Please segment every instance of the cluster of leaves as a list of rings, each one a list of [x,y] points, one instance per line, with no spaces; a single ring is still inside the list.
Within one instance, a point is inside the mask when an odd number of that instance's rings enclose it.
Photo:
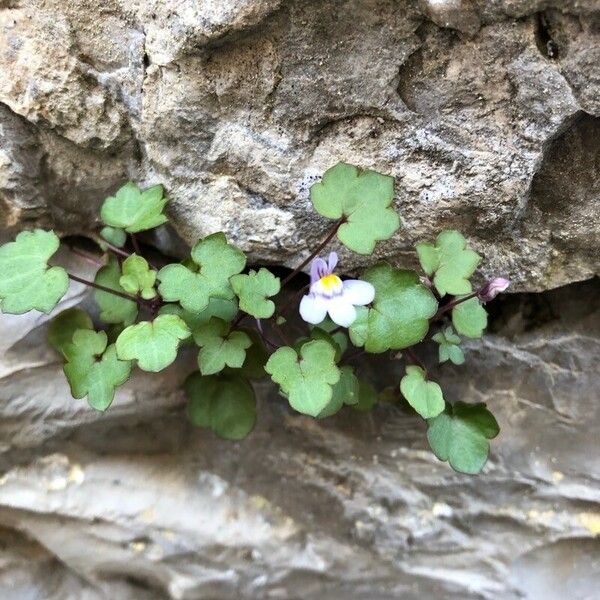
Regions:
[[[411,348],[430,338],[439,345],[439,361],[461,365],[465,359],[460,337],[479,338],[487,325],[487,315],[470,280],[481,258],[457,231],[443,231],[434,243],[416,245],[423,275],[382,262],[368,268],[361,279],[372,284],[376,294],[371,304],[357,307],[357,318],[346,331],[327,319],[291,344],[284,330],[288,321],[276,304],[283,282],[268,269],[246,270],[246,256],[219,232],[198,241],[187,260],[155,267],[140,253],[136,235],[166,223],[166,199],[161,185],[144,190],[130,182],[102,204],[99,244],[103,263],[91,283],[98,309],[93,318],[79,308],[68,309],[54,318],[49,329],[49,341],[65,359],[64,371],[74,398],[85,398],[97,410],[107,410],[114,398],[115,390],[126,382],[135,366],[144,371],[158,372],[173,364],[182,346],[197,347],[197,369],[185,382],[191,422],[229,440],[240,440],[249,434],[256,423],[256,401],[252,380],[270,377],[294,410],[322,420],[347,407],[368,412],[378,403],[379,394],[370,382],[360,379],[353,359],[361,353],[400,355],[406,359],[405,373],[397,387],[403,398],[427,423],[427,438],[435,455],[462,473],[476,473],[486,464],[490,440],[499,432],[495,419],[483,404],[450,403]],[[322,180],[311,188],[311,201],[319,214],[335,221],[327,239],[336,237],[346,248],[360,254],[371,254],[378,242],[389,239],[400,227],[400,219],[392,207],[395,186],[391,177],[340,162],[325,173]],[[68,289],[69,275],[63,267],[48,264],[61,243],[56,233],[39,230],[19,233],[15,241],[0,247],[0,306],[3,312],[19,314],[31,310],[51,312]]]

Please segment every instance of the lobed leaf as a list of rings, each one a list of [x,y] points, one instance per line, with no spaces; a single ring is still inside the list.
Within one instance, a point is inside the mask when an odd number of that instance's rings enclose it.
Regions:
[[[124,246],[126,242],[127,238],[127,234],[123,229],[107,226],[101,228],[100,235],[103,239],[113,245],[120,248]],[[106,246],[105,244],[102,246]]]
[[[50,324],[48,330],[48,340],[51,346],[64,355],[66,347],[72,342],[73,334],[78,330],[89,330],[93,329],[93,323],[88,313],[79,308],[71,308],[62,312],[53,319]]]
[[[256,421],[256,401],[252,387],[244,377],[236,374],[223,374],[216,376],[203,376],[199,373],[194,373],[185,382],[185,390],[189,400],[188,409],[190,419],[194,425],[208,428],[222,438],[232,440],[240,440],[247,436],[252,430]]]
[[[322,181],[313,185],[310,191],[311,200],[316,211],[323,216],[333,219],[345,218],[345,222],[340,227],[337,234],[340,241],[350,249],[360,254],[372,254],[377,241],[389,239],[401,225],[398,215],[391,206],[394,195],[394,178],[369,170],[362,170],[355,166],[341,162],[325,172]]]
[[[448,405],[444,412],[429,421],[427,436],[430,445],[436,457],[443,461],[448,461],[452,468],[459,472],[469,474],[475,474],[481,471],[487,460],[489,452],[489,439],[495,438],[499,431],[499,426],[495,418],[487,409],[485,404],[468,404],[458,401],[454,406]]]
[[[229,324],[213,316],[207,323],[196,328],[193,333],[196,344],[201,347],[198,357],[198,362],[200,370],[203,375],[210,375],[220,372],[227,366],[233,368],[241,368],[245,362],[246,351],[252,344],[250,337],[242,331],[229,331]]]
[[[170,365],[176,358],[178,349],[181,341],[189,337],[191,333],[184,321],[176,315],[161,315],[151,322],[145,321],[128,327],[117,337],[116,348],[118,357],[122,360],[136,360],[139,367],[145,371],[158,372]]]
[[[230,277],[239,273],[244,269],[246,262],[246,257],[240,250],[227,243],[225,235],[221,233],[214,233],[196,244],[192,250],[192,259],[194,264],[198,268],[197,272],[184,264],[172,264],[162,268],[159,272],[157,277],[160,282],[159,291],[164,300],[171,302],[176,301],[180,303],[184,309],[196,313],[200,313],[206,309],[211,298],[233,299],[234,295],[229,282]]]
[[[425,375],[425,371],[421,368],[417,366],[406,366],[406,374],[400,382],[400,389],[403,395],[409,403],[422,418],[427,419],[435,417],[441,413],[445,408],[445,404],[441,388],[438,384],[432,381],[427,381]]]
[[[275,305],[273,301],[266,299],[278,294],[280,290],[280,279],[272,274],[269,270],[262,268],[257,272],[252,270],[247,274],[240,274],[232,276],[230,281],[234,292],[240,299],[239,305],[242,310],[258,319],[266,319],[271,317],[274,313],[275,309]]]
[[[356,405],[359,400],[359,382],[351,366],[347,365],[340,367],[340,379],[334,384],[333,389],[332,398],[322,411],[319,413],[318,418],[327,418],[337,413],[344,405]]]
[[[412,271],[398,270],[386,263],[381,263],[367,270],[362,279],[371,283],[375,288],[375,298],[372,308],[357,307],[357,319],[349,328],[350,338],[355,345],[364,347],[367,352],[379,353],[391,349],[401,349],[416,344],[423,339],[429,328],[429,319],[437,312],[437,302],[431,291],[419,281],[418,275]]]
[[[333,393],[333,385],[340,380],[340,372],[335,363],[335,350],[328,342],[321,340],[315,340],[302,345],[299,354],[291,347],[281,347],[273,353],[266,364],[265,369],[275,383],[279,384],[282,392],[288,399],[291,406],[299,412],[315,417],[319,415],[332,399]]]
[[[465,362],[464,354],[459,345],[461,341],[460,337],[454,333],[452,327],[447,327],[443,332],[439,332],[432,336],[433,341],[439,344],[438,352],[439,356],[439,362],[443,363],[449,360],[458,366]]]
[[[150,269],[148,262],[142,257],[134,254],[125,259],[122,265],[122,274],[119,280],[120,286],[127,292],[131,294],[138,295],[147,300],[155,298],[157,294],[154,288],[157,274],[154,270]]]
[[[435,245],[425,244],[417,244],[416,248],[422,268],[428,276],[433,276],[433,282],[440,295],[451,294],[467,294],[473,290],[469,279],[474,272],[481,259],[476,252],[468,248],[466,240],[457,230],[446,230],[438,235]]]
[[[116,387],[123,384],[129,377],[131,369],[131,362],[119,360],[114,345],[107,346],[107,335],[103,332],[97,332],[87,329],[79,329],[72,334],[72,341],[65,345],[63,349],[67,362],[64,367],[64,372],[70,385],[73,397],[78,399],[87,396],[90,406],[97,410],[104,411],[109,407],[113,400]]]
[[[129,182],[119,189],[113,197],[108,197],[104,202],[101,209],[101,219],[108,226],[121,229],[133,233],[154,228],[166,222],[168,218],[162,213],[168,199],[164,197],[163,187],[159,184],[142,191],[136,184]]]
[[[60,240],[53,231],[36,230],[20,232],[14,241],[0,246],[0,307],[3,313],[22,314],[34,309],[48,314],[68,290],[69,283],[68,273],[61,267],[48,267],[48,261],[59,248]]]
[[[474,338],[478,338],[482,337],[484,331],[487,326],[487,313],[477,298],[472,298],[456,305],[452,310],[452,321],[457,332],[467,337]]]
[[[138,306],[136,302],[99,290],[95,290],[94,295],[95,300],[99,307],[100,311],[99,317],[104,323],[111,324],[121,324],[129,325],[134,322],[138,314]],[[99,269],[95,277],[95,283],[120,292],[126,292],[120,285],[121,271],[118,260],[111,256],[107,264]]]

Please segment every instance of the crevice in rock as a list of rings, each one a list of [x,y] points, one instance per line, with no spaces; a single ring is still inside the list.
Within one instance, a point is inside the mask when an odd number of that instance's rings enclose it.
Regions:
[[[560,58],[559,53],[559,47],[553,36],[552,29],[547,14],[543,12],[538,12],[535,16],[535,32],[536,44],[541,54],[547,58],[553,60],[557,60]],[[560,53],[562,56],[562,51]]]

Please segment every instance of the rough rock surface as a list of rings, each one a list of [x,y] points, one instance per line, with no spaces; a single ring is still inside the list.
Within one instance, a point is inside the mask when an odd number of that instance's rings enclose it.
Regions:
[[[258,263],[295,264],[328,226],[309,209],[308,188],[331,164],[344,160],[394,174],[404,229],[378,251],[397,264],[410,265],[412,245],[448,226],[461,229],[484,255],[487,272],[511,276],[515,290],[537,292],[570,283],[554,291],[508,297],[493,310],[492,331],[482,342],[471,342],[465,367],[443,366],[438,372],[448,398],[488,402],[503,428],[484,473],[476,478],[457,475],[428,452],[422,423],[394,406],[381,406],[367,416],[350,411],[319,423],[291,412],[267,383],[259,389],[259,424],[246,442],[225,442],[187,425],[180,384],[194,366],[191,354],[157,377],[138,373],[119,393],[114,406],[103,416],[70,397],[58,357],[45,342],[46,316],[0,317],[0,597],[9,600],[305,599],[309,600],[484,599],[574,600],[594,598],[600,588],[600,459],[598,455],[600,356],[599,281],[576,283],[597,273],[600,253],[600,6],[597,0],[255,0],[0,0],[0,239],[34,223],[54,227],[66,234],[93,229],[101,200],[127,179],[166,184],[176,230],[189,243],[212,231],[224,230]],[[374,381],[397,384],[398,370],[366,365]],[[61,309],[90,299],[75,285]],[[343,254],[349,271],[371,261]],[[157,242],[167,246],[175,241],[165,229]]]
[[[57,355],[44,343],[46,316],[1,317],[0,460],[0,592],[3,599],[89,599],[337,599],[341,600],[476,599],[584,600],[594,598],[600,583],[600,460],[598,452],[600,353],[600,310],[590,300],[600,293],[597,280],[541,294],[509,297],[495,307],[492,331],[483,342],[470,343],[464,367],[444,366],[436,374],[449,398],[488,402],[503,428],[484,473],[476,477],[457,475],[428,451],[422,422],[397,407],[381,405],[368,416],[351,410],[320,422],[292,412],[268,383],[259,388],[259,424],[243,443],[226,442],[187,424],[180,384],[195,365],[191,354],[159,376],[138,374],[119,392],[114,406],[102,416],[70,397]],[[382,372],[380,361],[366,369],[381,386],[399,381],[398,367]],[[65,306],[81,301],[80,290],[74,289]]]
[[[600,6],[597,0],[262,0],[106,0],[4,0],[0,5],[0,218],[5,225],[20,227],[33,221],[52,225],[67,233],[94,227],[98,202],[128,178],[167,185],[175,227],[189,244],[208,232],[223,229],[256,261],[292,264],[326,229],[327,223],[310,212],[307,191],[311,183],[331,165],[342,159],[397,176],[397,205],[406,227],[380,252],[398,264],[410,264],[410,249],[416,240],[430,239],[443,227],[457,227],[486,255],[487,271],[510,276],[521,290],[541,290],[588,278],[598,271],[599,220],[600,38]],[[346,257],[348,271],[370,260]]]

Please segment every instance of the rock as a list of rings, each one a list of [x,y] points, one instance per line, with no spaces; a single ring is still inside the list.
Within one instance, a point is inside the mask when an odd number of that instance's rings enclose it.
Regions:
[[[4,568],[0,580],[3,597],[163,599],[328,598],[388,600],[394,598],[536,598],[593,597],[600,575],[594,560],[600,528],[599,460],[595,451],[600,414],[597,397],[600,357],[600,317],[597,304],[589,301],[600,293],[598,280],[536,295],[514,295],[492,303],[491,331],[484,340],[468,343],[466,365],[433,367],[430,375],[442,384],[446,398],[487,402],[503,427],[484,472],[476,477],[458,475],[428,451],[423,422],[393,404],[380,405],[369,415],[348,408],[336,417],[319,421],[294,413],[268,382],[258,386],[259,418],[256,429],[244,442],[227,442],[187,424],[180,384],[194,367],[194,354],[185,352],[178,363],[159,375],[139,373],[118,391],[115,403],[104,415],[90,410],[84,401],[70,398],[58,357],[44,342],[47,318],[0,316],[2,332],[13,332],[4,340],[0,362],[3,418],[0,422],[0,535]],[[377,386],[397,385],[402,367],[377,359],[365,368]],[[435,364],[433,348],[429,348],[429,364]],[[66,305],[82,299],[74,295]]]
[[[410,267],[414,242],[431,239],[445,226],[462,230],[485,256],[486,274],[510,276],[514,290],[540,290],[587,278],[597,272],[598,221],[594,218],[572,221],[571,206],[597,201],[596,191],[581,198],[587,179],[576,179],[540,227],[530,225],[539,203],[535,192],[560,176],[551,153],[557,139],[576,139],[582,119],[592,125],[599,117],[598,16],[597,2],[425,0],[401,3],[385,0],[336,2],[335,7],[312,2],[245,0],[190,2],[103,3],[23,0],[2,10],[1,58],[3,62],[1,99],[12,112],[11,147],[36,147],[3,166],[5,179],[16,180],[31,172],[26,200],[4,192],[5,223],[13,223],[24,207],[33,219],[73,234],[96,226],[95,212],[103,197],[128,178],[165,185],[171,198],[170,210],[176,227],[187,243],[221,228],[257,262],[293,265],[326,232],[327,222],[311,213],[307,188],[328,168],[341,159],[393,174],[398,182],[396,204],[405,227],[377,255]],[[570,143],[567,161],[574,166],[600,150],[592,137],[586,147]],[[344,253],[343,268],[349,273],[370,261]],[[552,225],[569,221],[571,227],[557,239]],[[80,156],[85,166],[80,174],[76,166]],[[597,179],[597,164],[589,165]]]

